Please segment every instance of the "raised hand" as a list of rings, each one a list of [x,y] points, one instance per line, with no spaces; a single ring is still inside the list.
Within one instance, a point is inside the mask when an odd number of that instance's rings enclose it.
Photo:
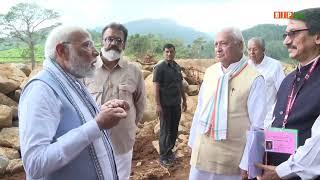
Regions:
[[[113,99],[114,100],[110,100],[106,102],[101,106],[101,110],[107,107],[110,108],[115,108],[120,107],[126,111],[128,111],[130,108],[129,103],[126,101],[125,100]]]
[[[120,120],[127,117],[127,113],[124,109],[120,107],[114,107],[116,108],[105,106],[104,106],[96,117],[96,120],[98,125],[100,129],[109,129],[117,125]]]

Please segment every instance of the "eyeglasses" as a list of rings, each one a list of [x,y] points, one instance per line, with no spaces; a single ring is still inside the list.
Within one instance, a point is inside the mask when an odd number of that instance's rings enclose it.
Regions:
[[[306,28],[304,29],[300,29],[289,31],[290,32],[285,32],[283,35],[283,39],[284,39],[288,36],[291,38],[295,36],[298,32],[304,31],[308,31],[310,29]]]
[[[115,44],[119,45],[123,43],[124,41],[120,38],[107,37],[103,40],[107,43],[110,44],[113,42],[115,42]]]
[[[87,41],[80,43],[75,43],[67,41],[66,42],[62,42],[62,44],[72,44],[79,45],[84,48],[91,49],[95,47],[94,44],[94,42],[92,41]]]

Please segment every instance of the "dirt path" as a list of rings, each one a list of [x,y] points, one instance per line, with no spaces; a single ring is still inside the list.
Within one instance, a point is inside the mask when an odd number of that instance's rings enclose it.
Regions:
[[[190,155],[189,154],[181,158],[177,158],[174,163],[174,167],[166,168],[160,165],[159,160],[159,156],[157,152],[151,143],[156,137],[150,136],[152,137],[146,137],[139,139],[137,139],[134,148],[134,153],[132,166],[132,170],[131,179],[135,180],[150,179],[164,179],[179,180],[183,180],[188,179],[190,167],[189,163],[190,159]]]
[[[155,139],[154,135],[149,136],[151,137],[137,138],[134,148],[134,153],[133,157],[131,178],[130,179],[134,180],[157,179],[179,180],[183,180],[188,179],[189,171],[190,167],[189,164],[190,156],[189,154],[181,158],[176,159],[173,167],[167,168],[161,166],[158,160],[159,156],[157,152],[151,143]],[[0,178],[0,180],[25,180],[25,172],[21,172],[11,175],[7,175]]]

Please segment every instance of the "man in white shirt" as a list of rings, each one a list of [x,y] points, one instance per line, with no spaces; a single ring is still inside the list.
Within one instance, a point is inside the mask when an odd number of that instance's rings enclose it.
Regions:
[[[24,168],[26,172],[27,180],[37,179],[38,180],[69,180],[73,179],[98,180],[110,179],[119,180],[117,173],[113,152],[109,137],[108,130],[117,124],[121,119],[126,118],[129,106],[127,102],[122,100],[116,100],[110,101],[102,105],[101,110],[98,109],[96,104],[83,84],[78,79],[90,75],[94,72],[96,59],[98,53],[95,48],[89,32],[79,27],[59,26],[50,33],[47,39],[45,47],[45,60],[43,66],[43,70],[27,83],[23,91],[20,99],[19,110],[19,128],[22,159]]]
[[[256,134],[262,134],[263,124],[266,113],[265,107],[266,103],[266,89],[265,82],[263,78],[256,69],[247,63],[247,58],[243,55],[244,45],[243,37],[239,29],[231,28],[226,28],[217,33],[214,43],[216,58],[219,62],[211,66],[206,70],[200,90],[198,100],[197,108],[194,115],[190,132],[188,145],[192,148],[190,175],[188,180],[216,180],[214,179],[232,180],[247,179],[257,177],[248,171],[256,161],[252,157],[252,147],[256,146],[247,137],[252,137],[256,138]],[[254,157],[262,162],[263,153]]]
[[[272,117],[274,105],[275,105],[277,92],[279,88],[281,83],[285,76],[281,63],[279,61],[265,55],[265,42],[262,38],[254,37],[248,41],[248,55],[249,59],[248,63],[254,65],[257,69],[263,76],[266,82],[267,90],[267,113],[266,118],[264,121],[264,126],[265,128],[269,127],[272,123]]]

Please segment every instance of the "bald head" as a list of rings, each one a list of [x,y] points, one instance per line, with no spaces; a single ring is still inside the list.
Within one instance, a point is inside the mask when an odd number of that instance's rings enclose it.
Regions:
[[[264,57],[265,53],[265,43],[263,39],[258,37],[252,37],[248,42],[248,55],[251,60],[256,64],[260,64],[262,61]]]

